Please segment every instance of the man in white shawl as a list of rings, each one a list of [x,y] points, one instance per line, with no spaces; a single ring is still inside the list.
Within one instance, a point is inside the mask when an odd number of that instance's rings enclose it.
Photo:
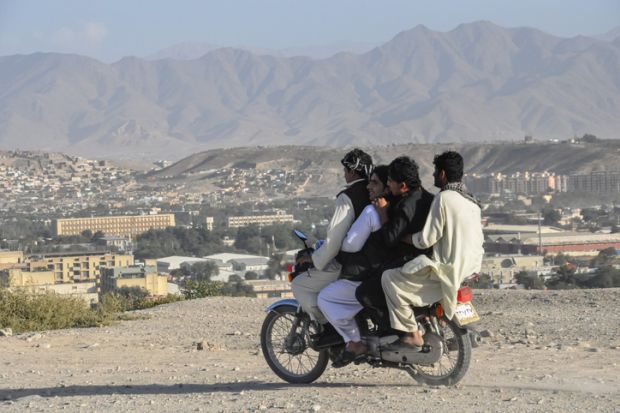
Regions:
[[[419,347],[425,344],[422,335],[418,328],[411,305],[421,307],[440,301],[447,317],[451,319],[455,312],[457,291],[465,278],[480,271],[484,251],[481,221],[481,211],[477,200],[467,192],[461,181],[463,174],[463,157],[456,152],[450,151],[435,156],[434,184],[442,190],[434,198],[423,230],[412,235],[410,240],[405,240],[420,249],[433,248],[432,260],[423,254],[402,267],[386,271],[382,274],[382,285],[386,296],[392,328],[404,332],[397,345]]]

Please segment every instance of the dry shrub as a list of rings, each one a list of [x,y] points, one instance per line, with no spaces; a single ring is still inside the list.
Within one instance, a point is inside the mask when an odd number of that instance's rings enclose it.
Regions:
[[[10,327],[17,333],[28,331],[49,330],[76,327],[90,327],[102,325],[110,321],[111,317],[103,312],[90,309],[84,300],[78,297],[62,295],[51,292],[40,294],[34,294],[25,290],[18,289],[13,291],[5,290],[0,290],[0,327]]]

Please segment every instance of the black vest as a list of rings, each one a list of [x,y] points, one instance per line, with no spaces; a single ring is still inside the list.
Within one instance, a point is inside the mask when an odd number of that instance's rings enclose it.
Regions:
[[[355,216],[354,220],[357,219],[364,209],[370,202],[370,196],[367,187],[368,181],[364,179],[353,184],[348,187],[339,193],[337,195],[343,194],[347,195],[351,201],[353,206]]]
[[[371,233],[361,250],[357,252],[346,252],[340,251],[336,258],[342,266],[339,278],[354,281],[362,281],[376,273],[382,266],[388,255],[388,251],[378,231]]]
[[[383,232],[384,226],[382,229],[371,234],[361,251],[354,253],[345,253],[341,251],[337,258],[342,265],[340,277],[354,281],[362,281],[369,277],[381,276],[383,270],[400,267],[409,261],[422,254],[430,256],[432,249],[420,250],[412,245],[403,243],[399,241],[394,245],[388,243]],[[399,237],[405,234],[413,234],[423,229],[434,196],[422,188],[421,192],[410,193],[397,199],[391,200],[388,215],[400,212],[409,218],[407,227]]]
[[[366,249],[372,249],[370,240],[373,236],[372,233],[361,251],[353,253],[349,253],[340,251],[336,257],[336,259],[342,266],[340,278],[349,279],[358,281],[364,278],[369,267],[369,263],[364,251]],[[350,186],[341,192],[347,195],[350,199],[353,205],[355,220],[360,216],[366,206],[370,204],[369,195],[367,188],[367,180],[362,180]]]

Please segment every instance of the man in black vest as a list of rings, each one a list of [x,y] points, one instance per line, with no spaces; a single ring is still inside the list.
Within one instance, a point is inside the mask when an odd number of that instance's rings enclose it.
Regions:
[[[327,321],[317,306],[317,299],[319,291],[337,279],[340,273],[340,264],[334,259],[339,252],[343,240],[352,224],[369,203],[369,194],[367,188],[369,174],[372,168],[372,157],[360,149],[354,149],[345,155],[341,162],[344,168],[344,177],[347,184],[346,188],[338,194],[334,213],[328,227],[325,242],[309,257],[301,258],[298,262],[312,262],[313,266],[307,273],[297,276],[292,283],[292,291],[301,306],[313,319],[326,326],[323,337],[331,339],[333,335],[337,340],[339,336]]]
[[[387,325],[387,305],[381,282],[381,275],[386,270],[399,267],[421,254],[430,255],[431,249],[421,250],[410,244],[401,241],[404,235],[416,233],[423,228],[433,200],[433,195],[424,189],[421,184],[418,165],[412,158],[402,156],[395,159],[390,163],[388,173],[388,186],[393,197],[389,203],[383,198],[373,202],[381,219],[382,227],[377,233],[388,252],[383,266],[370,277],[366,278],[356,290],[356,297],[363,306],[375,309],[383,319],[383,323]]]

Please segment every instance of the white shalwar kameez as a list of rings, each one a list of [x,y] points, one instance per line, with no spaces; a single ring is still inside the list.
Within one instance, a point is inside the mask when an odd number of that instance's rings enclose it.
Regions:
[[[324,244],[312,254],[314,268],[310,268],[306,273],[298,275],[291,284],[292,291],[300,306],[315,320],[322,324],[326,322],[325,318],[318,306],[317,301],[319,292],[331,283],[338,279],[341,267],[339,263],[334,260],[340,249],[347,232],[355,221],[355,215],[352,200],[342,191],[336,198],[335,210],[327,230],[327,235]],[[361,179],[346,184],[347,188],[361,181]]]
[[[321,290],[318,297],[318,306],[323,314],[343,338],[345,342],[360,342],[360,332],[354,317],[363,307],[356,299],[355,292],[361,282],[343,279],[339,279]],[[341,250],[345,252],[357,252],[361,250],[371,233],[380,229],[381,225],[379,216],[373,205],[368,205],[353,224],[343,242]]]
[[[418,330],[411,306],[425,306],[440,301],[447,317],[451,319],[455,311],[457,291],[464,278],[480,271],[483,254],[483,237],[481,221],[481,211],[479,206],[454,190],[444,190],[435,196],[423,230],[412,235],[413,245],[420,249],[433,248],[432,259],[422,255],[407,263],[403,267],[385,271],[382,276],[382,283],[388,306],[392,328],[403,331],[412,332]]]

